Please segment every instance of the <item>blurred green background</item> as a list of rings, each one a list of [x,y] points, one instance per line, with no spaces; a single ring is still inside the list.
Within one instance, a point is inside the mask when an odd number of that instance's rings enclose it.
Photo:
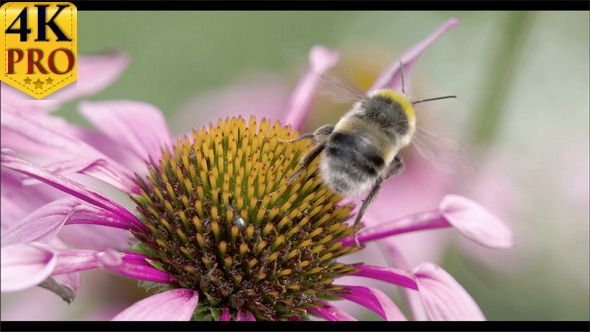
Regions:
[[[287,84],[293,84],[306,63],[308,49],[315,44],[322,44],[359,57],[378,57],[392,60],[450,17],[460,18],[462,24],[438,40],[420,59],[414,81],[419,91],[436,90],[425,96],[458,94],[457,109],[446,109],[444,114],[432,115],[434,120],[444,123],[440,131],[451,131],[450,136],[470,142],[474,154],[501,151],[498,163],[515,189],[510,207],[504,214],[517,234],[517,246],[496,257],[490,253],[491,263],[480,260],[460,245],[451,246],[441,264],[471,293],[489,320],[589,320],[588,252],[589,42],[589,12],[371,12],[272,12],[212,12],[83,12],[79,13],[79,53],[93,53],[115,48],[130,54],[131,63],[120,79],[90,100],[133,99],[151,103],[163,110],[172,123],[187,102],[201,93],[216,91],[250,72],[269,72],[283,76]],[[76,114],[74,102],[58,113],[78,123],[86,123]],[[195,114],[195,126],[203,125],[199,115]],[[493,164],[495,157],[482,158]]]

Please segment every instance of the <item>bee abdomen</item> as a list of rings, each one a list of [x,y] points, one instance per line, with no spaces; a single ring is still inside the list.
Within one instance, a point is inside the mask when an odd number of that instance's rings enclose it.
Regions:
[[[322,170],[328,181],[336,191],[346,194],[351,194],[362,190],[373,183],[375,179],[383,168],[385,163],[378,150],[366,139],[360,136],[343,132],[335,132],[330,137],[327,143],[322,164]]]

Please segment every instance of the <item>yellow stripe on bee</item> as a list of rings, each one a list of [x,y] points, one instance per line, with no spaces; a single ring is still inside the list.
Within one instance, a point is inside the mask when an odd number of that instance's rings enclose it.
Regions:
[[[408,121],[411,127],[414,127],[416,122],[415,113],[413,105],[404,95],[389,89],[381,89],[373,92],[371,95],[372,96],[378,95],[389,99],[400,104],[404,112],[408,117]]]

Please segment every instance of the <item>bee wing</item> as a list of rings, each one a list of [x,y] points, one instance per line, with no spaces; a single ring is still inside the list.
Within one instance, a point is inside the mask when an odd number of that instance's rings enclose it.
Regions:
[[[333,102],[337,103],[341,103],[352,104],[357,102],[363,99],[367,96],[359,89],[350,85],[346,83],[342,80],[332,75],[324,74],[320,82],[319,91],[319,95]]]
[[[443,170],[449,172],[456,172],[460,169],[469,166],[466,157],[465,148],[455,141],[455,140],[438,135],[423,128],[417,128],[414,136],[412,145],[420,155],[434,164]]]

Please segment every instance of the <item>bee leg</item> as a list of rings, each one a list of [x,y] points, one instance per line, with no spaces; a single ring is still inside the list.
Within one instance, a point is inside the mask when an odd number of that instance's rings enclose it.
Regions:
[[[380,189],[383,182],[390,177],[399,174],[403,170],[404,166],[403,160],[400,156],[396,156],[393,161],[391,166],[385,175],[379,177],[376,181],[373,187],[361,206],[360,210],[356,217],[354,224],[356,226],[360,221],[366,210],[368,206],[374,199],[378,193]],[[358,240],[356,232],[354,236],[356,244],[360,248],[360,243]]]
[[[280,142],[285,143],[291,143],[307,139],[313,139],[315,144],[325,141],[329,135],[334,131],[334,125],[324,125],[315,130],[313,133],[308,133],[295,138],[290,140],[285,140],[279,139]]]
[[[300,168],[287,180],[287,185],[292,183],[305,169],[305,168],[311,164],[315,158],[317,158],[325,147],[328,138],[333,131],[335,126],[331,125],[324,125],[315,130],[312,134],[307,134],[300,137],[312,135],[314,140],[315,146],[308,152],[303,157],[300,162]]]
[[[315,146],[305,155],[303,157],[300,163],[300,167],[287,181],[287,185],[291,184],[305,169],[308,165],[312,163],[314,159],[318,157],[325,147],[325,142],[319,144]]]
[[[402,157],[400,156],[396,156],[393,161],[391,166],[387,173],[386,172],[385,179],[386,179],[392,176],[394,176],[398,174],[402,171],[404,167],[404,163]]]
[[[308,139],[312,139],[314,138],[314,134],[312,133],[307,133],[309,134],[302,135],[293,139],[289,140],[285,140],[279,139],[280,142],[285,143],[291,143],[296,142],[302,140]]]

